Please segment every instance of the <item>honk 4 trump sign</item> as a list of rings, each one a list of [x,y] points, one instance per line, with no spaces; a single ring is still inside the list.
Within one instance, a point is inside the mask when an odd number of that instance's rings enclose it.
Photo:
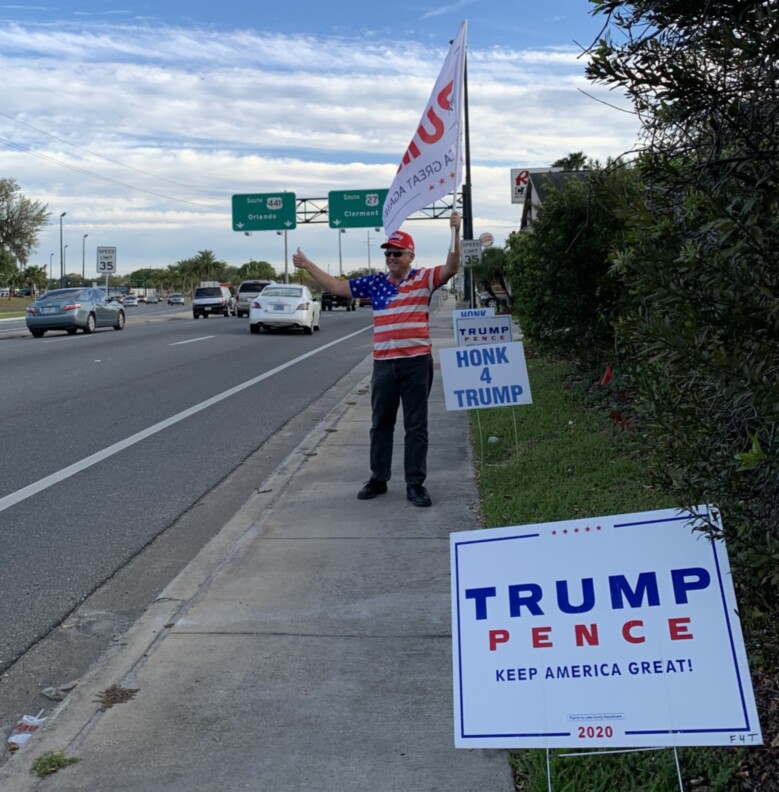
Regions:
[[[598,518],[455,533],[451,537],[455,745],[464,748],[619,747],[706,745],[754,746],[762,743],[725,546],[693,530],[690,514],[667,510]],[[719,518],[713,509],[700,508],[715,523]]]
[[[523,346],[521,342],[471,345],[471,348],[442,348],[439,354],[446,409],[450,411],[494,407],[500,407],[532,403]]]

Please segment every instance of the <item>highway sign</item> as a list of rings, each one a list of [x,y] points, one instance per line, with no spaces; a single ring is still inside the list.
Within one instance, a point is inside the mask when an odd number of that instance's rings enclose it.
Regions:
[[[290,230],[296,228],[296,201],[295,194],[290,192],[255,194],[238,194],[232,196],[232,216],[233,230],[246,232],[253,231],[278,230]]]
[[[97,247],[96,251],[97,259],[97,274],[114,274],[116,271],[116,247]]]
[[[481,261],[482,253],[482,242],[479,240],[461,240],[462,262],[463,266],[467,268],[479,265]]]
[[[388,190],[384,189],[366,190],[330,191],[328,195],[328,218],[329,226],[336,229],[345,228],[379,227],[383,226],[382,209]]]

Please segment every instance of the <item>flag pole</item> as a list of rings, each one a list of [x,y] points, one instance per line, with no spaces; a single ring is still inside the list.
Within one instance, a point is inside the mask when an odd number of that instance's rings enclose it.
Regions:
[[[463,92],[464,134],[465,142],[465,165],[466,169],[465,180],[463,190],[463,196],[465,200],[465,184],[469,183],[470,173],[469,136],[467,93],[467,21],[464,21],[465,27],[463,39],[463,47],[462,70],[460,77],[460,82]],[[459,168],[460,164],[460,149],[462,136],[458,135],[456,145],[455,169]],[[452,211],[456,210],[457,188],[457,181],[455,180],[452,197]],[[453,227],[450,245],[450,252],[454,251],[456,231]]]
[[[463,198],[463,240],[473,240],[473,222],[471,192],[471,174],[469,124],[467,65],[467,52],[464,61],[463,92],[464,118],[465,166],[465,173],[462,190]],[[464,280],[465,292],[468,296],[470,309],[474,307],[474,288],[472,272],[467,269]]]

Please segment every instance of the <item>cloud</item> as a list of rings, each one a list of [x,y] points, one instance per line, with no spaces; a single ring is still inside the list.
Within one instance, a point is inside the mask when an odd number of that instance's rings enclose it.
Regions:
[[[207,247],[234,264],[256,255],[260,234],[248,239],[231,231],[231,194],[288,190],[303,198],[326,197],[328,190],[382,187],[390,183],[445,57],[445,50],[409,40],[394,46],[337,36],[321,37],[159,26],[90,23],[89,27],[10,24],[0,30],[0,72],[4,77],[4,102],[0,119],[0,137],[14,145],[0,146],[0,171],[17,179],[26,195],[48,203],[53,212],[66,211],[70,234],[89,233],[89,244],[121,244],[119,271],[170,263]],[[475,227],[494,232],[498,240],[518,224],[519,207],[510,204],[509,172],[511,167],[547,165],[573,150],[604,160],[633,147],[637,121],[586,96],[581,89],[615,105],[620,98],[586,82],[576,47],[513,49],[503,47],[469,51],[469,96]],[[310,242],[313,254],[331,249],[333,231],[324,226],[300,228],[294,233]],[[413,224],[421,246],[445,233],[445,222]],[[45,232],[41,238],[40,256],[59,247]],[[367,251],[353,244],[354,261]],[[276,241],[266,235],[262,241],[273,249]]]

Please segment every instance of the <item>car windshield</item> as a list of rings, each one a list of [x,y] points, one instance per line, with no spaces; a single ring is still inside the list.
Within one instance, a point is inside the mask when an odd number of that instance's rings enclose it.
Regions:
[[[196,289],[195,297],[221,297],[222,295],[221,289],[218,287],[205,287]]]
[[[48,292],[41,296],[39,301],[66,300],[73,299],[77,299],[82,296],[83,290],[81,289],[61,289]]]
[[[262,291],[267,284],[268,283],[255,282],[250,283],[243,283],[239,288],[239,292],[250,292],[254,293]]]

